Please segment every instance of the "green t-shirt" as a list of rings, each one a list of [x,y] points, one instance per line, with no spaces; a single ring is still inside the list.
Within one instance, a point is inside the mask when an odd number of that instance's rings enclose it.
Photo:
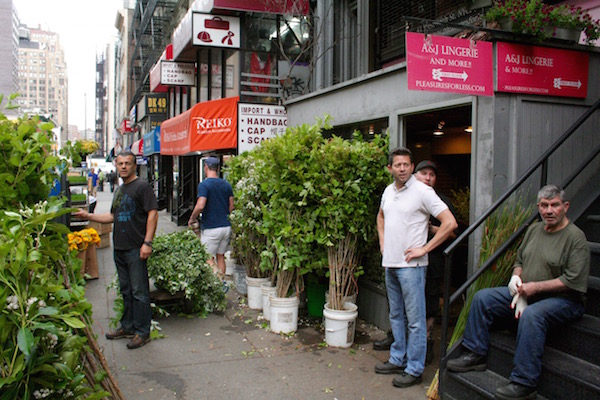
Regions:
[[[560,231],[551,233],[544,231],[544,222],[537,222],[530,226],[518,251],[515,267],[521,266],[523,270],[521,277],[523,282],[531,282],[549,280],[557,278],[568,288],[580,293],[586,293],[587,289],[590,266],[590,252],[587,240],[584,233],[570,221],[567,226]]]

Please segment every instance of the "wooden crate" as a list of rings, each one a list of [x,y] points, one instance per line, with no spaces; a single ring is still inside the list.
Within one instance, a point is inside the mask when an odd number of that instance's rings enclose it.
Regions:
[[[110,233],[105,233],[100,235],[100,243],[98,246],[98,248],[105,248],[110,246],[110,242],[111,238],[110,237]]]
[[[88,227],[90,228],[94,228],[98,233],[100,235],[106,234],[112,232],[112,223],[102,223],[91,221],[89,221],[89,223]]]

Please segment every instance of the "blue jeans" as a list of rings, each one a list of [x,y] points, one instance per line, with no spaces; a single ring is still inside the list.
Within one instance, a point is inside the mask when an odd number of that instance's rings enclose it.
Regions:
[[[121,294],[122,294],[124,305],[123,315],[121,319],[121,326],[127,332],[135,333],[146,338],[150,334],[151,316],[152,316],[148,275],[146,260],[140,260],[140,248],[128,250],[114,250],[114,259],[117,270]]]
[[[405,367],[405,372],[414,376],[419,376],[423,373],[426,351],[426,316],[425,293],[425,277],[427,267],[403,267],[401,268],[386,268],[385,277],[390,312],[389,316],[394,340],[390,350],[389,362],[400,367]]]
[[[567,298],[557,297],[549,297],[529,304],[518,321],[516,348],[513,362],[514,366],[509,380],[530,387],[536,387],[541,374],[543,355],[547,332],[549,328],[575,320],[583,315],[585,309],[582,303]],[[509,307],[512,300],[507,286],[480,290],[474,296],[464,334],[463,345],[468,349],[480,355],[486,355],[489,347],[489,328],[494,321],[505,319],[514,322],[514,311]]]

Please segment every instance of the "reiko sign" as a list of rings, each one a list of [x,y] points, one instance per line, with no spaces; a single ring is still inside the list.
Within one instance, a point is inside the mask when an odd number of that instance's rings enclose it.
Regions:
[[[406,37],[407,61],[407,77],[409,90],[436,91],[488,96],[493,96],[493,56],[492,43],[482,41],[476,42],[469,40],[407,32]]]
[[[501,92],[522,93],[528,94],[585,98],[587,94],[589,53],[582,52],[534,46],[528,46],[509,43],[497,43],[497,90]]]
[[[240,97],[222,99],[198,103],[183,113],[163,122],[161,126],[161,146],[160,153],[164,155],[183,155],[194,152],[224,149],[235,149],[237,145],[237,105]]]

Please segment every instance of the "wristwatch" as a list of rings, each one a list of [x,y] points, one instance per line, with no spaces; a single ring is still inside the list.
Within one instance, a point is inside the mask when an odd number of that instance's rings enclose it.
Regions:
[[[153,242],[151,241],[144,241],[143,244],[149,246],[151,249],[152,247]]]

